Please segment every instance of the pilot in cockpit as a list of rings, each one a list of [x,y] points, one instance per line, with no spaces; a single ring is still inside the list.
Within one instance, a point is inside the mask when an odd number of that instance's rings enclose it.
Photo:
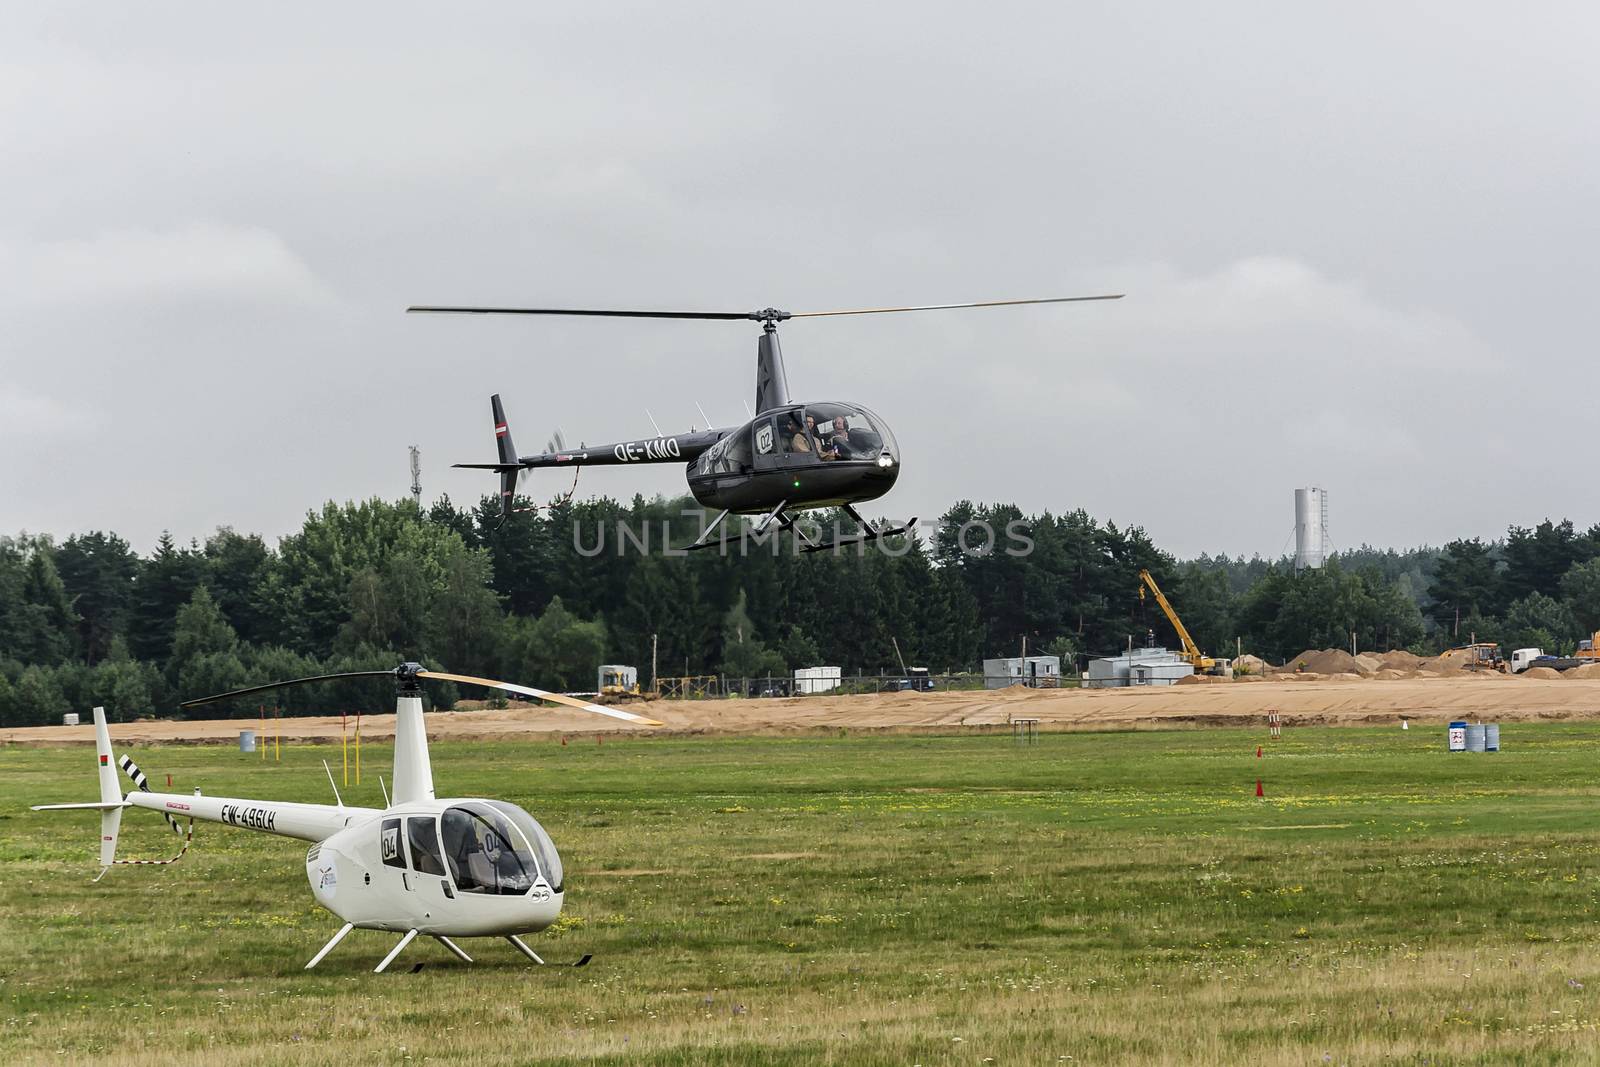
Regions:
[[[834,418],[832,424],[830,434],[824,442],[821,458],[827,460],[855,458],[848,439],[848,425],[845,417],[841,415]]]

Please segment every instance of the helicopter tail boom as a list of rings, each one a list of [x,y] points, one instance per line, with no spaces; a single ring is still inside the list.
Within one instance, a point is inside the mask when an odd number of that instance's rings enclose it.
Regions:
[[[317,842],[343,828],[353,815],[377,814],[375,809],[265,801],[150,791],[137,767],[125,757],[121,764],[113,754],[103,707],[93,709],[97,769],[101,799],[97,802],[32,805],[32,810],[97,810],[101,813],[100,856],[101,875],[115,863],[171,862],[116,860],[116,852],[123,811],[132,806],[161,812],[174,830],[180,832],[174,817],[205,820]],[[124,796],[117,779],[119,764],[140,787]]]

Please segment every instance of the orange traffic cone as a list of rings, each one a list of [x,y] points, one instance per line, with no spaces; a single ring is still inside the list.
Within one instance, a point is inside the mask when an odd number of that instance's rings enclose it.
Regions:
[[[1256,785],[1256,791],[1255,795],[1259,798],[1264,798],[1264,793],[1262,784],[1262,780],[1258,778]]]
[[[1257,758],[1262,758],[1263,752],[1262,747],[1258,744],[1256,755]]]

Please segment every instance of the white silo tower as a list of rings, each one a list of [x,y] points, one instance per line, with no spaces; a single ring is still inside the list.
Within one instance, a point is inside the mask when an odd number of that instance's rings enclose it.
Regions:
[[[1319,568],[1324,564],[1327,548],[1327,491],[1317,487],[1295,489],[1295,551],[1294,566],[1296,571]]]

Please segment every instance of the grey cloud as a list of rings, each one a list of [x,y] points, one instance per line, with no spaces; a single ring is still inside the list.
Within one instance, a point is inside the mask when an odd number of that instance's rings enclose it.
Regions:
[[[740,418],[752,389],[754,332],[742,326],[407,319],[406,303],[460,301],[803,308],[1127,289],[1122,304],[789,324],[783,337],[798,395],[857,398],[888,416],[907,452],[906,473],[884,510],[927,515],[963,496],[1141,522],[1174,550],[1277,551],[1296,483],[1327,484],[1340,542],[1406,543],[1493,532],[1550,513],[1600,520],[1570,474],[1592,438],[1592,406],[1572,384],[1589,373],[1587,309],[1596,286],[1596,14],[1588,5],[1403,7],[1122,4],[727,8],[720,5],[482,6],[468,15],[417,5],[230,7],[18,5],[0,47],[0,133],[8,147],[0,225],[0,412],[5,529],[117,528],[147,547],[162,527],[201,537],[219,522],[279,535],[322,499],[404,492],[408,443],[423,447],[426,490],[472,501],[488,483],[445,464],[489,455],[487,394],[503,392],[525,448],[556,426],[590,441],[646,432],[646,406],[664,426]],[[619,495],[680,489],[675,471],[586,473],[580,488]],[[47,432],[63,411],[76,429],[65,441]],[[548,498],[566,487],[532,478],[529,493]]]

